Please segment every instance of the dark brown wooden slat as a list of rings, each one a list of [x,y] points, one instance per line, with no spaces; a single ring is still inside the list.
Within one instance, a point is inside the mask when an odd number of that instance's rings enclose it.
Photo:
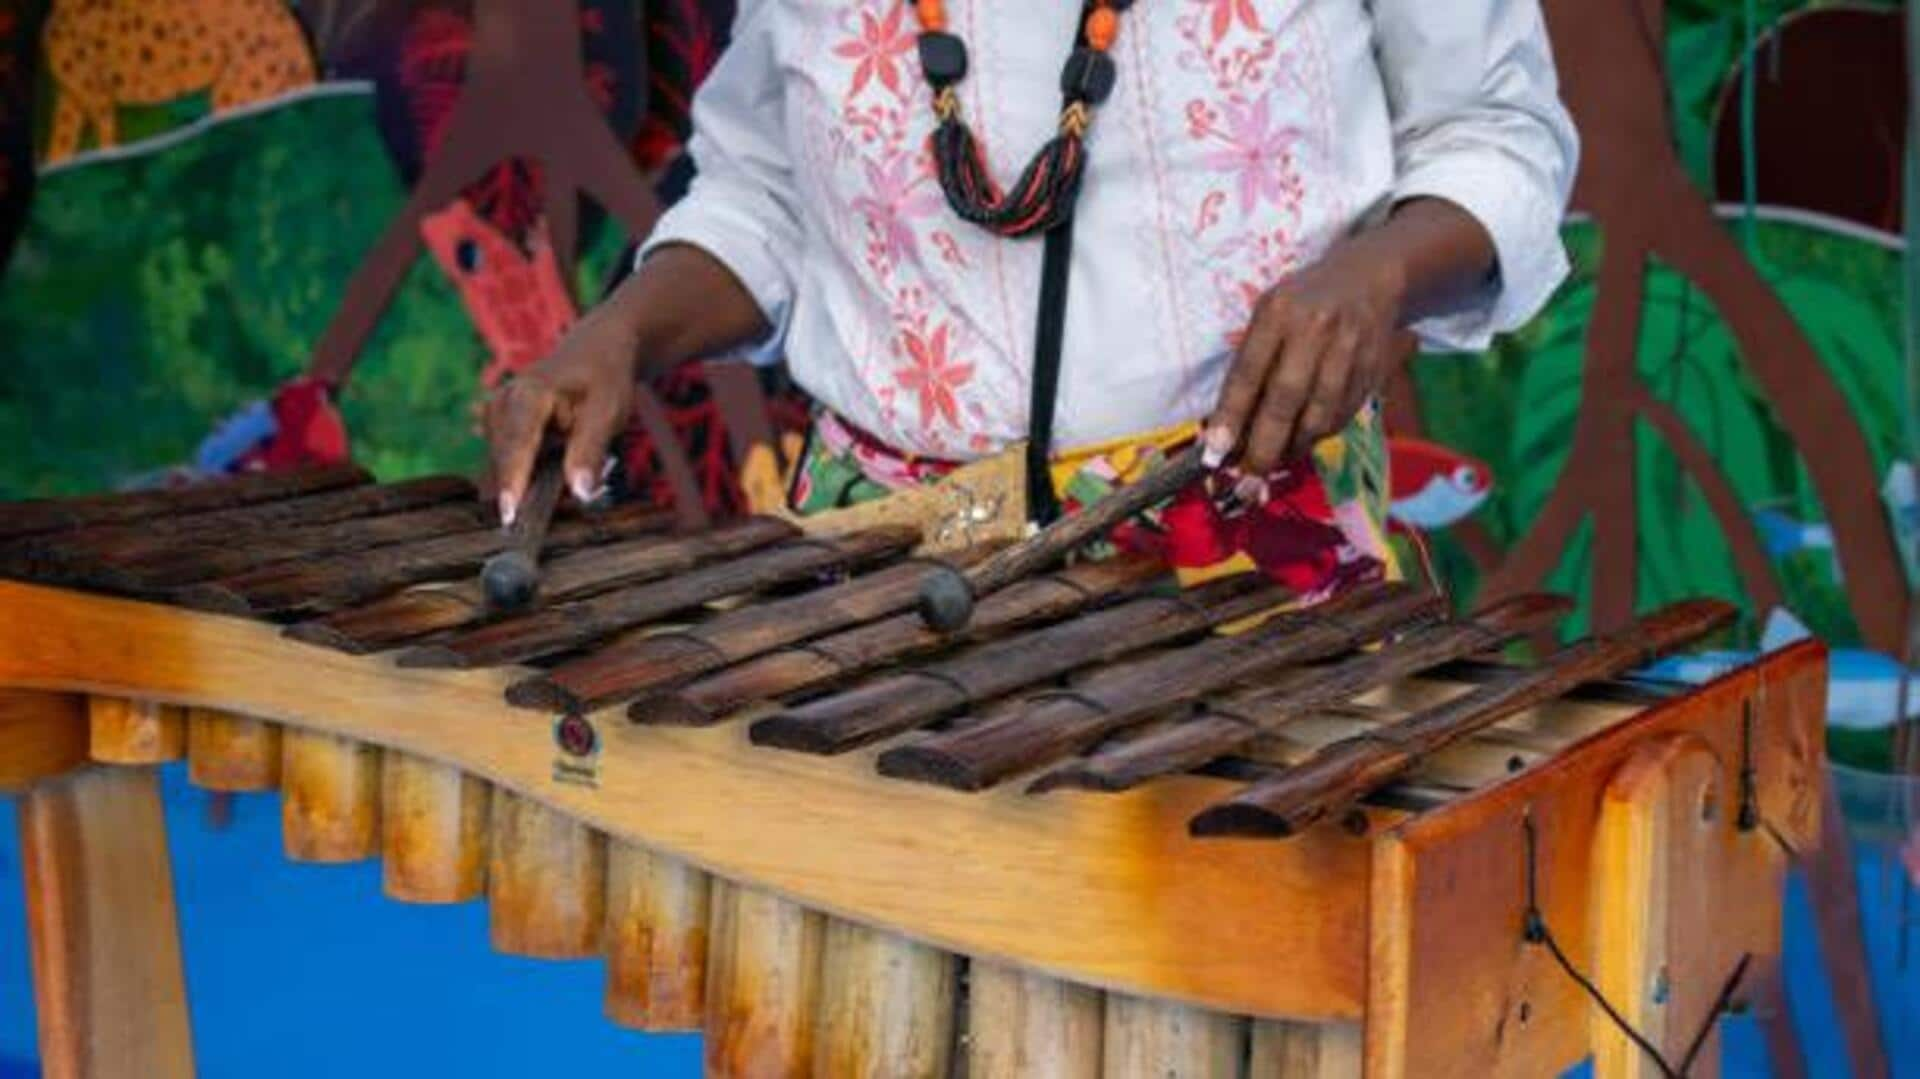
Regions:
[[[1168,576],[1162,566],[1152,559],[1121,557],[1083,563],[1055,573],[1025,580],[983,598],[963,635],[949,636],[927,628],[917,614],[900,615],[764,655],[699,679],[677,689],[644,696],[632,705],[628,716],[636,722],[704,727],[754,703],[774,700],[801,691],[818,689],[899,659],[958,643],[972,643],[1034,624],[1053,621]]]
[[[1195,836],[1291,836],[1323,819],[1335,817],[1367,793],[1391,781],[1431,752],[1558,696],[1581,683],[1614,677],[1685,645],[1730,622],[1738,612],[1730,605],[1714,600],[1692,600],[1668,606],[1619,633],[1573,644],[1534,668],[1519,671],[1390,726],[1323,747],[1304,762],[1196,815],[1188,827]]]
[[[649,537],[559,556],[546,565],[542,577],[540,602],[550,604],[662,578],[722,559],[736,557],[800,535],[798,527],[774,517],[758,517],[719,526],[711,531],[681,536]],[[478,582],[464,581],[403,591],[365,606],[348,608],[286,628],[287,637],[353,654],[366,654],[398,647],[430,634],[452,630],[490,620]]]
[[[251,536],[270,531],[289,530],[360,517],[397,513],[476,496],[471,482],[459,476],[431,476],[389,484],[352,487],[237,508],[148,518],[132,524],[108,525],[51,536],[26,538],[0,549],[0,561],[31,575],[35,567],[52,567],[61,570],[100,564],[126,565],[191,546],[209,543],[231,545],[235,536]]]
[[[794,707],[754,724],[749,733],[756,744],[821,754],[838,754],[962,712],[972,707],[1085,666],[1111,661],[1139,650],[1200,635],[1208,630],[1276,609],[1291,596],[1286,589],[1249,572],[1209,582],[1187,592],[1142,597],[1065,622],[972,648],[954,657],[865,682],[839,694]]]
[[[272,566],[219,581],[188,586],[171,593],[169,598],[183,606],[241,615],[270,616],[326,611],[357,603],[421,582],[470,574],[500,548],[501,536],[495,528],[373,548],[368,551]],[[620,506],[603,513],[584,516],[556,525],[548,537],[548,549],[559,551],[632,538],[664,530],[673,524],[672,513],[648,506]]]
[[[1064,765],[1037,778],[1028,788],[1029,794],[1067,788],[1114,792],[1129,789],[1153,777],[1185,772],[1250,745],[1261,734],[1306,711],[1344,703],[1361,694],[1447,662],[1497,647],[1521,636],[1549,628],[1563,618],[1571,606],[1564,597],[1524,596],[1503,602],[1465,621],[1420,628],[1375,652],[1351,657],[1326,667],[1293,671],[1273,683],[1207,700],[1205,710],[1191,719]]]
[[[250,505],[368,483],[372,477],[357,466],[341,465],[282,472],[245,474],[183,488],[107,494],[0,504],[0,541],[36,534]]]
[[[631,632],[602,645],[592,653],[514,684],[507,691],[507,700],[518,707],[559,712],[589,710],[632,699],[646,691],[692,678],[793,642],[859,625],[909,608],[917,599],[921,582],[934,568],[965,567],[986,554],[975,550],[946,559],[919,559],[887,566],[835,586],[719,614],[697,626],[669,633]]]
[[[918,529],[892,525],[836,537],[814,537],[790,541],[734,561],[698,569],[669,580],[611,592],[494,623],[400,653],[396,662],[405,667],[458,668],[507,665],[586,646],[619,632],[716,600],[825,574],[841,572],[903,554],[920,542]]]
[[[881,774],[965,790],[980,790],[1080,751],[1104,736],[1264,672],[1344,653],[1443,612],[1444,603],[1437,595],[1392,582],[1360,587],[1309,609],[1280,613],[1253,631],[1207,640],[1180,650],[1103,670],[1069,691],[1040,697],[1033,704],[994,722],[938,734],[883,752],[876,763]]]
[[[139,595],[159,595],[193,584],[224,579],[318,557],[333,557],[393,545],[470,533],[487,533],[495,526],[494,511],[476,501],[464,500],[454,503],[291,530],[278,534],[235,534],[226,544],[198,544],[126,567],[104,567],[91,576],[106,587]]]

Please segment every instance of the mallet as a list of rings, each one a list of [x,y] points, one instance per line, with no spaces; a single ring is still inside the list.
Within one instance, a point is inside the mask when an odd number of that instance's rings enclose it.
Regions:
[[[918,602],[919,616],[929,628],[950,634],[967,626],[978,598],[1053,564],[1088,541],[1133,516],[1169,498],[1206,474],[1200,445],[1194,445],[1167,460],[1134,483],[1122,487],[1075,514],[1062,517],[1035,534],[963,572],[950,566],[932,571],[922,582]]]
[[[559,451],[545,453],[538,462],[513,522],[505,529],[506,547],[483,565],[480,575],[480,583],[489,608],[501,612],[521,610],[531,603],[538,591],[540,551],[563,487],[563,459]]]

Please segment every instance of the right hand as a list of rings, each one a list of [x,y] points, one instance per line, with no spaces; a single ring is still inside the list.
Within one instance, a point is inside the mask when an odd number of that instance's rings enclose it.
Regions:
[[[488,401],[485,419],[502,522],[510,522],[524,494],[540,449],[550,429],[565,441],[564,468],[568,487],[577,500],[591,501],[600,485],[610,444],[625,424],[633,401],[638,343],[634,329],[609,306],[594,309],[576,323],[551,354],[512,377]]]

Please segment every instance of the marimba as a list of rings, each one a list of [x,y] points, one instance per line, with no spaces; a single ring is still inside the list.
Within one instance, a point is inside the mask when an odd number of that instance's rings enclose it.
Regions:
[[[1549,1076],[1592,1053],[1603,1076],[1713,1071],[1713,1018],[1760,983],[1778,950],[1784,865],[1816,835],[1826,657],[1808,642],[1684,693],[1623,679],[1649,657],[1710,632],[1730,611],[1692,602],[1520,665],[1502,647],[1551,629],[1566,609],[1555,597],[1521,596],[1457,617],[1414,588],[1382,583],[1302,611],[1272,584],[1245,574],[1173,590],[1154,565],[1123,557],[1055,568],[984,596],[963,634],[934,634],[911,613],[918,583],[935,562],[965,564],[1018,531],[1014,464],[988,462],[936,488],[804,523],[760,516],[689,534],[652,509],[628,507],[555,521],[538,605],[510,618],[488,613],[473,575],[500,535],[464,480],[439,477],[378,486],[352,468],[244,478],[205,488],[0,506],[0,788],[20,791],[43,1046],[50,1075],[165,1075],[192,1070],[162,832],[150,765],[184,756],[192,782],[215,791],[281,790],[286,854],[317,863],[383,858],[386,894],[420,904],[487,899],[493,947],[523,956],[606,959],[608,1016],[629,1027],[705,1031],[708,1072],[721,1076]]]

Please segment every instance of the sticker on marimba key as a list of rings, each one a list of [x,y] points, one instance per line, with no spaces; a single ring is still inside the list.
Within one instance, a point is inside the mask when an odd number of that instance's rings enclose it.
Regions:
[[[598,788],[598,760],[600,745],[598,733],[592,722],[579,715],[567,714],[557,718],[553,725],[554,742],[559,753],[553,764],[553,781]]]

